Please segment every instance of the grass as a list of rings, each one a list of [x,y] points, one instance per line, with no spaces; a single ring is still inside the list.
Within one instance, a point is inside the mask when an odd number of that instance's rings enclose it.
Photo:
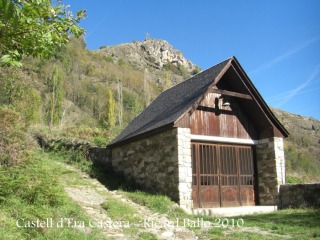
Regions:
[[[138,239],[139,240],[156,240],[158,239],[155,234],[154,234],[147,232],[143,232],[139,234]]]
[[[184,218],[185,219],[195,219],[195,217],[194,216],[190,216],[168,197],[164,195],[159,194],[155,194],[147,193],[139,190],[137,191],[122,191],[124,195],[134,202],[140,205],[144,206],[148,208],[152,211],[158,213],[166,215],[166,217],[170,220],[175,222],[178,218],[180,223],[182,223]]]
[[[132,223],[138,223],[141,219],[138,214],[138,213],[134,208],[123,202],[121,200],[115,199],[110,198],[101,205],[106,211],[108,216],[112,219],[113,222],[120,222],[122,223],[124,227],[122,229],[125,234],[128,235],[133,238],[135,236],[139,233],[139,229]]]
[[[320,239],[320,209],[289,209],[267,214],[257,214],[238,217],[230,217],[226,218],[229,223],[229,224],[225,229],[221,224],[221,223],[225,218],[220,218],[208,216],[196,216],[190,215],[184,212],[179,208],[168,198],[162,195],[154,195],[139,191],[134,192],[124,192],[125,195],[133,201],[139,204],[147,207],[151,210],[165,215],[172,220],[179,219],[180,224],[186,219],[192,221],[199,219],[210,222],[212,226],[216,226],[207,231],[196,226],[189,226],[189,229],[195,232],[202,239],[285,239]],[[236,225],[239,219],[239,227]],[[220,224],[216,225],[220,220]],[[242,220],[243,218],[243,227],[242,224]]]
[[[124,233],[132,239],[147,240],[152,240],[157,239],[156,235],[150,232],[146,232],[142,229],[141,229],[140,225],[143,221],[143,216],[133,207],[127,203],[119,199],[109,198],[101,205],[106,211],[108,216],[114,221],[118,221],[122,222],[125,227],[122,228]]]
[[[134,202],[140,205],[148,207],[152,211],[164,214],[169,213],[171,208],[172,202],[167,196],[161,195],[155,195],[140,191],[130,192],[122,192],[130,199]]]
[[[142,219],[138,216],[138,212],[132,207],[128,205],[128,204],[117,199],[112,199],[110,198],[102,204],[102,206],[107,212],[107,214],[112,220],[117,221],[121,221],[136,222],[141,220]]]
[[[64,191],[58,180],[64,170],[40,152],[35,155],[33,160],[25,162],[13,167],[0,167],[0,179],[1,183],[0,188],[0,222],[2,226],[0,228],[0,239],[101,239],[98,234],[94,229],[89,234],[80,229],[68,227],[54,227],[61,219],[66,218],[87,222],[90,221],[80,207],[69,198]],[[33,221],[44,221],[48,218],[53,220],[53,227],[45,225],[42,227],[30,227],[27,225]]]
[[[248,216],[243,217],[246,226],[251,227],[258,227],[265,230],[265,231],[269,231],[273,234],[284,235],[282,236],[289,235],[293,237],[293,239],[305,239],[320,238],[320,209],[286,209],[273,213]]]

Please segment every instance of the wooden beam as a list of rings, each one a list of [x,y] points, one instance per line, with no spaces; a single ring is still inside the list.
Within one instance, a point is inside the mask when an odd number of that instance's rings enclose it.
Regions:
[[[250,95],[241,93],[234,92],[225,90],[217,89],[211,89],[210,93],[217,93],[222,95],[236,97],[246,99],[252,100],[252,97]]]

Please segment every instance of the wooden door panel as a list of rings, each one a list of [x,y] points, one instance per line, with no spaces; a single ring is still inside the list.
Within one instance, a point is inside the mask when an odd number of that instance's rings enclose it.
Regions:
[[[239,166],[240,188],[240,197],[241,205],[250,206],[251,206],[255,205],[254,188],[254,170],[253,159],[252,148],[250,147],[240,147],[239,150],[238,156],[239,160]]]
[[[248,187],[242,186],[240,190],[241,201],[241,205],[246,206],[253,206],[255,205],[254,196],[254,188],[250,186],[251,187]]]
[[[219,148],[220,173],[221,196],[221,206],[240,206],[239,191],[239,184],[238,169],[237,148],[234,146],[225,145],[221,145]]]
[[[193,204],[193,208],[198,208],[200,207],[199,203],[198,194],[198,187],[196,186],[194,187],[193,185],[192,190],[192,194]]]
[[[249,205],[254,205],[254,171],[252,151],[252,147],[220,144],[192,143],[192,193],[194,208],[203,207],[219,207]]]
[[[192,192],[193,206],[194,208],[198,208],[200,207],[199,196],[199,188],[198,184],[199,180],[199,176],[198,171],[199,171],[198,160],[199,159],[198,152],[198,144],[194,143],[192,143],[191,148],[192,170]]]
[[[220,199],[219,194],[220,196],[218,185],[217,187],[211,186],[207,187],[202,187],[200,191],[200,204],[202,208],[209,208],[216,207],[220,207]]]
[[[231,206],[240,206],[239,197],[239,190],[238,186],[221,186],[221,205],[222,207]]]

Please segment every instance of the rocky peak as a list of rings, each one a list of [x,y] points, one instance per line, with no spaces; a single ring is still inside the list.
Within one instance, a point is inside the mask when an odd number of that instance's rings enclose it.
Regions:
[[[178,67],[182,66],[190,73],[194,72],[194,71],[200,69],[190,61],[186,59],[181,51],[177,50],[165,40],[151,39],[147,39],[141,42],[135,41],[131,43],[127,43],[113,46],[108,46],[103,48],[99,50],[105,54],[110,55],[116,60],[122,59],[133,63],[142,69],[145,65],[153,67],[157,69],[162,69],[165,64],[171,64]]]

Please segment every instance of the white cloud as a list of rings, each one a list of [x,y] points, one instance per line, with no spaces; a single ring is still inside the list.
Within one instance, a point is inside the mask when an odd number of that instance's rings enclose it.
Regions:
[[[320,40],[320,36],[317,36],[307,41],[301,45],[293,49],[292,49],[285,53],[264,64],[257,68],[251,71],[250,70],[250,75],[261,71],[271,67],[272,66],[293,55],[299,52],[313,43],[318,41]]]
[[[289,91],[285,92],[281,94],[270,97],[267,101],[270,103],[271,102],[278,102],[277,107],[281,107],[282,106],[292,99],[295,96],[299,94],[308,92],[313,91],[318,89],[316,88],[314,88],[304,89],[319,75],[320,71],[320,65],[318,65],[314,70],[308,79],[297,87]]]

